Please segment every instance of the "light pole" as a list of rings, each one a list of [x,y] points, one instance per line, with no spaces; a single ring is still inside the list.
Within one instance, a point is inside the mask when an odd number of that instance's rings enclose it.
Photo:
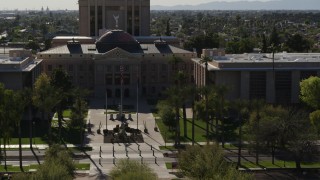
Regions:
[[[108,129],[107,125],[108,115],[108,111],[107,113],[108,107],[108,94],[106,89],[106,131]]]

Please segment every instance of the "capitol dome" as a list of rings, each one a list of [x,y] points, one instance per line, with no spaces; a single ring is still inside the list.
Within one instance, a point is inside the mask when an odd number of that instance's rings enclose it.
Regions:
[[[142,50],[140,45],[138,41],[128,33],[125,32],[121,30],[112,30],[107,32],[98,39],[95,44],[96,44],[96,47],[99,53],[104,53],[109,51],[117,47],[129,52],[134,53],[140,53]]]

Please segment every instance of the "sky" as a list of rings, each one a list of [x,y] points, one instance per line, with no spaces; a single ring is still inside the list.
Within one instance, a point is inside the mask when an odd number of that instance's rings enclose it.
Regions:
[[[79,9],[77,4],[78,0],[0,0],[0,10],[9,10],[16,9],[23,10],[27,9],[34,10],[40,10],[42,6],[43,7],[46,8],[47,6],[52,10],[62,10],[64,9],[75,10]],[[193,5],[210,2],[217,1],[242,1],[240,0],[151,0],[151,5],[162,5],[166,6],[183,5]],[[268,0],[255,0],[258,1],[270,1]],[[249,1],[254,1],[252,0],[246,0]]]

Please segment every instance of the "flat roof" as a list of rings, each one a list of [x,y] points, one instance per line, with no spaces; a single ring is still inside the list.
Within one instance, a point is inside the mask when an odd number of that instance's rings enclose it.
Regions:
[[[227,54],[224,56],[215,56],[211,57],[212,61],[207,64],[209,64],[208,68],[210,71],[221,70],[262,70],[279,69],[283,70],[306,69],[320,69],[320,53],[288,53],[284,52],[282,53],[275,53],[273,58],[273,53],[266,53],[232,54]],[[199,58],[193,58],[192,61],[199,63],[201,59]],[[204,66],[204,64],[201,65]]]

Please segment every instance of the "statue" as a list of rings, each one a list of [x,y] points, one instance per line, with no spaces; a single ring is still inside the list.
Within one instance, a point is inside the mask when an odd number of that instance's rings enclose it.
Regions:
[[[119,14],[117,16],[113,15],[114,19],[116,23],[115,27],[118,28],[118,26]]]

